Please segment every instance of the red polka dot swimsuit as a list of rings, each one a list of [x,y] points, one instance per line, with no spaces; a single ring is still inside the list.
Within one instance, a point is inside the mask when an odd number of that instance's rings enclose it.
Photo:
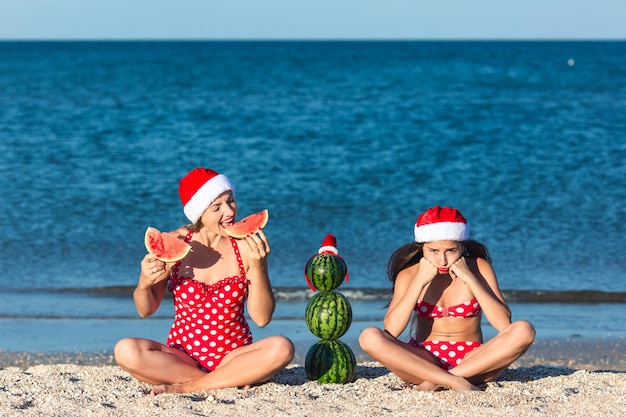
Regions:
[[[239,347],[252,343],[252,335],[244,314],[244,305],[247,295],[247,289],[249,282],[246,278],[242,260],[235,240],[230,238],[240,269],[240,276],[224,278],[214,284],[208,285],[192,278],[178,276],[180,260],[173,266],[168,288],[173,295],[174,300],[175,320],[170,330],[167,340],[167,345],[185,352],[193,358],[201,369],[212,371],[217,367],[226,354]],[[194,232],[189,231],[184,241],[189,242]]]

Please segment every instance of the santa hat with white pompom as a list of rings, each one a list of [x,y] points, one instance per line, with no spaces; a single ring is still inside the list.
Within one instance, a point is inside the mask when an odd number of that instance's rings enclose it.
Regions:
[[[454,208],[435,206],[422,213],[418,218],[414,228],[415,242],[430,242],[446,240],[461,241],[465,241],[469,239],[469,230],[466,219],[463,216],[460,211]]]
[[[318,249],[318,254],[332,253],[330,254],[338,255],[337,243],[336,238],[333,234],[327,234],[323,241],[322,246]]]
[[[179,196],[184,207],[183,211],[187,218],[194,224],[209,206],[218,196],[227,191],[232,191],[234,195],[234,188],[226,176],[211,169],[203,168],[195,168],[179,181]]]

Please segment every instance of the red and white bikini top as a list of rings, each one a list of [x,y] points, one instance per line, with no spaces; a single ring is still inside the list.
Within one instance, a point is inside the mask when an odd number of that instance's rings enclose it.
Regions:
[[[430,303],[420,300],[415,304],[414,310],[419,317],[431,319],[435,319],[447,317],[466,318],[476,316],[481,313],[481,308],[476,298],[451,307],[444,307],[430,304]]]

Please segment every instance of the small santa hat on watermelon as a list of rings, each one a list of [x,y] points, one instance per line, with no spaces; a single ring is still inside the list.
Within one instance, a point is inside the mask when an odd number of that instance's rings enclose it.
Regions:
[[[430,242],[446,240],[461,241],[469,240],[469,230],[466,219],[463,216],[460,211],[454,208],[435,206],[422,213],[418,218],[414,228],[415,242]]]
[[[179,181],[179,196],[184,207],[183,211],[187,218],[194,224],[209,206],[218,196],[227,191],[232,191],[234,195],[234,188],[226,176],[211,169],[203,168],[195,168]]]
[[[332,234],[327,234],[324,239],[321,246],[318,251],[317,255],[312,256],[305,265],[304,272],[305,279],[307,283],[314,293],[316,289],[310,281],[306,273],[308,266],[312,259],[319,255],[329,254],[334,255],[343,260],[343,258],[338,254],[337,243],[336,237]],[[348,270],[346,264],[346,282],[349,282],[349,277]]]
[[[328,253],[336,255],[338,255],[337,243],[336,238],[333,234],[327,234],[323,241],[322,245],[319,249],[317,254],[323,254]]]

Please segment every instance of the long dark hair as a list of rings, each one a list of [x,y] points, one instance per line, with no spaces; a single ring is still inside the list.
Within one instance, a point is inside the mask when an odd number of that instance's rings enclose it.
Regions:
[[[402,246],[392,253],[388,262],[387,269],[387,275],[389,280],[394,284],[398,274],[403,270],[418,263],[423,256],[423,247],[424,243],[412,242]],[[491,258],[485,245],[475,240],[468,240],[463,242],[465,250],[463,256],[472,258],[482,258],[491,263]],[[393,284],[391,292],[393,296]]]

